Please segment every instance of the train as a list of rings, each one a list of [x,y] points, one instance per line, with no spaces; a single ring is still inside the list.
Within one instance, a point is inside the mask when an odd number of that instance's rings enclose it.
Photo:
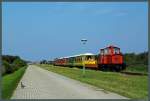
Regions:
[[[54,59],[53,64],[53,65],[58,66],[75,67],[81,67],[85,66],[85,68],[92,69],[100,70],[105,71],[116,71],[118,72],[125,69],[126,67],[126,65],[123,60],[123,55],[120,50],[120,48],[113,45],[110,45],[106,47],[102,49],[101,48],[99,54],[96,55],[91,53],[88,53],[76,55],[64,57]]]

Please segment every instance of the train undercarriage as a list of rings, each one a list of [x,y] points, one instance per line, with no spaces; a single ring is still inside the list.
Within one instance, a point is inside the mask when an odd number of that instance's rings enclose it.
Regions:
[[[109,71],[120,72],[120,71],[125,69],[126,67],[126,65],[124,64],[99,64],[98,66],[99,70],[105,71]]]

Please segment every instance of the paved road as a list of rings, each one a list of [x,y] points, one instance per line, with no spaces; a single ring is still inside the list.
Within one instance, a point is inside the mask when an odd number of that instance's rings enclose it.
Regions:
[[[126,98],[117,94],[106,91],[105,91],[102,89],[97,88],[90,85],[86,84],[80,82],[66,77],[49,71],[43,69],[33,65],[30,65],[27,69],[22,79],[21,80],[26,87],[23,89],[21,88],[21,84],[19,83],[17,88],[14,93],[12,97],[12,99],[126,99]]]

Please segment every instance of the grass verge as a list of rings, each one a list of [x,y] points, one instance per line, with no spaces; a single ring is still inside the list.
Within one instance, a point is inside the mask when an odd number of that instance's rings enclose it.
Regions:
[[[13,93],[13,92],[16,88],[19,82],[25,71],[27,67],[23,67],[18,70],[11,74],[6,75],[2,77],[2,99],[10,99]]]
[[[146,76],[141,76],[125,75],[120,73],[110,72],[105,72],[93,70],[86,70],[86,74],[84,78],[82,75],[82,69],[71,68],[63,67],[48,65],[37,65],[40,66],[40,67],[53,72],[58,73],[65,76],[69,77],[73,79],[78,80],[82,82],[90,84],[100,88],[103,88],[105,90],[111,91],[127,97],[135,99],[147,99],[148,97],[148,77]]]

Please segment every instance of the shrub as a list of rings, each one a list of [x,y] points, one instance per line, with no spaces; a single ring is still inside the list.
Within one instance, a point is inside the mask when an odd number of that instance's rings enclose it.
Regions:
[[[3,77],[3,75],[4,75],[6,71],[4,66],[2,64],[1,72]]]
[[[2,74],[8,73],[6,74],[8,74],[13,72],[13,68],[12,67],[7,61],[3,61],[2,64],[4,68],[5,72],[5,73]]]
[[[14,59],[13,65],[17,67],[14,68],[18,68],[17,69],[21,67],[26,66],[26,62],[24,62],[24,61],[20,59],[16,59],[15,61]]]
[[[2,60],[6,61],[11,64],[12,64],[14,60],[19,59],[21,58],[18,56],[5,55],[2,55]]]
[[[27,65],[25,61],[23,60],[18,56],[17,56],[3,55],[2,58],[2,62],[3,60],[2,65],[2,69],[1,67],[2,75],[3,75],[7,74],[12,73],[17,70],[21,67],[26,66]]]

